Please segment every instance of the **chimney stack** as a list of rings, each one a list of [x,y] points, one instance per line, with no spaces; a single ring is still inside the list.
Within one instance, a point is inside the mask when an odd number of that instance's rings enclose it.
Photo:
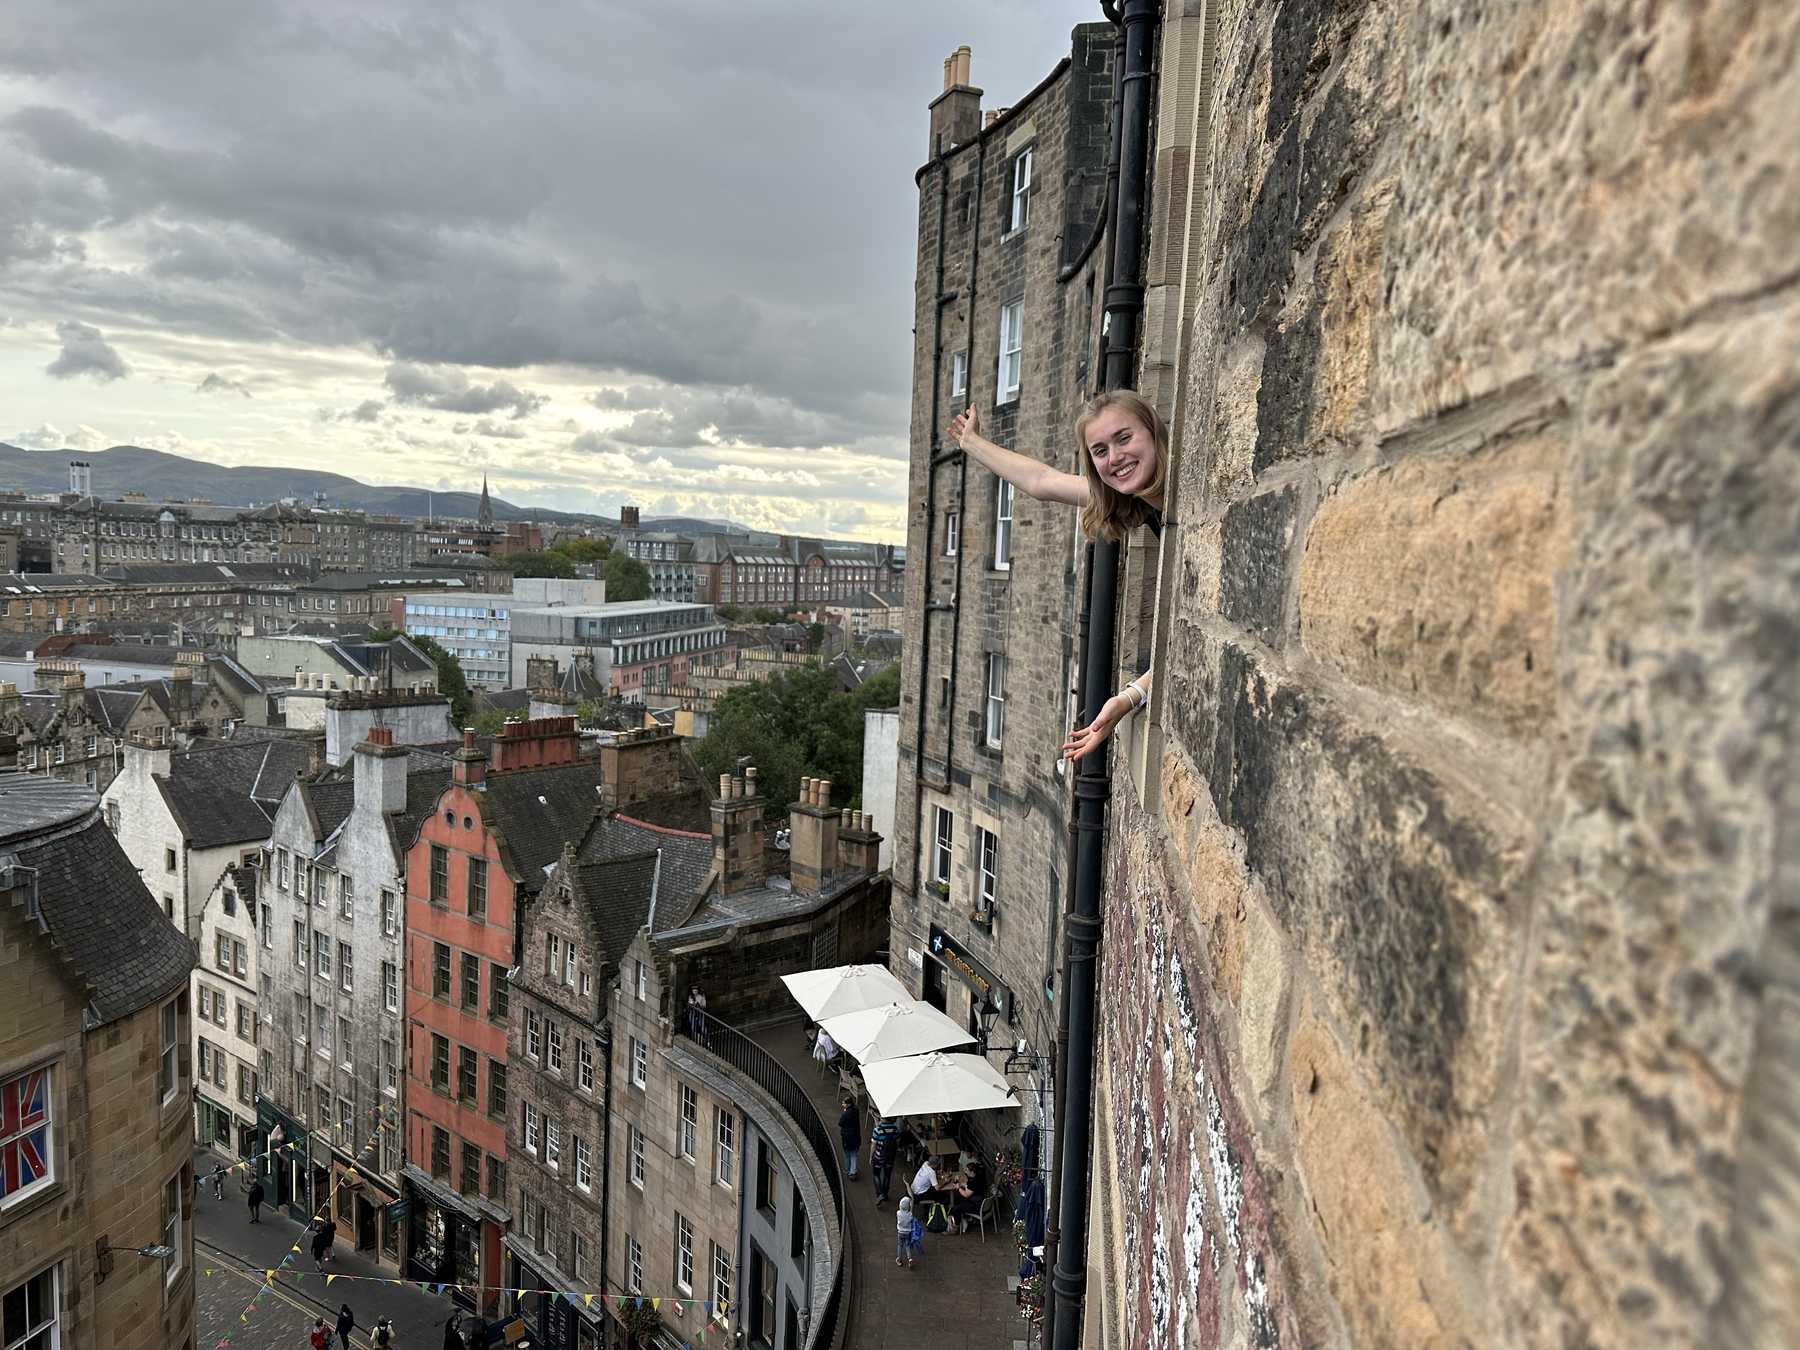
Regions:
[[[471,787],[481,785],[485,780],[487,756],[477,747],[474,728],[464,728],[463,733],[463,746],[453,754],[453,778],[456,783]]]
[[[393,729],[388,726],[374,726],[369,729],[366,739],[354,748],[354,808],[358,813],[371,812],[387,815],[405,810],[407,794],[408,754],[405,748],[394,744]]]
[[[169,690],[171,709],[170,713],[171,719],[177,726],[183,726],[193,719],[193,682],[192,669],[185,667],[178,667],[171,671]]]
[[[843,872],[873,875],[879,870],[879,849],[882,838],[874,831],[872,818],[869,814],[845,810],[841,817],[837,843],[837,859],[839,867]]]
[[[725,774],[720,775],[720,796],[711,803],[714,872],[719,878],[722,894],[732,894],[763,882],[767,872],[763,849],[762,820],[763,800],[759,793],[756,768],[752,766],[741,777]]]
[[[790,807],[790,878],[796,894],[816,896],[823,890],[828,879],[839,870],[839,814],[830,804],[831,783],[828,778],[802,778],[800,800]]]
[[[600,802],[607,810],[616,810],[627,804],[680,790],[679,743],[672,728],[646,729],[604,734],[600,742],[601,780]]]
[[[579,756],[580,738],[575,716],[534,717],[507,722],[501,732],[492,742],[492,769],[496,772],[520,768],[535,768],[574,763]],[[472,745],[473,731],[465,732],[466,745]]]
[[[955,146],[975,140],[980,128],[982,91],[971,84],[971,49],[963,44],[944,61],[944,90],[930,105],[928,156],[934,158]]]

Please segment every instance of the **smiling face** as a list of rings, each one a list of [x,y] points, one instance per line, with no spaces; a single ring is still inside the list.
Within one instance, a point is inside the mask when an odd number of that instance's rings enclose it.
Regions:
[[[1136,496],[1152,484],[1157,475],[1158,452],[1152,431],[1134,414],[1116,404],[1103,408],[1087,420],[1084,430],[1085,449],[1094,472],[1105,485],[1122,494]]]

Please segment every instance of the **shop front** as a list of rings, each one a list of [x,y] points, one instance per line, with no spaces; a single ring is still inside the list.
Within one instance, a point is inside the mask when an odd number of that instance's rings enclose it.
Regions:
[[[307,1153],[308,1133],[304,1125],[260,1093],[256,1100],[257,1116],[255,1134],[250,1152],[258,1156],[258,1171],[263,1179],[267,1203],[303,1223],[311,1219],[311,1176]]]
[[[350,1243],[358,1253],[397,1270],[400,1250],[400,1219],[395,1216],[395,1207],[401,1200],[399,1188],[389,1183],[378,1174],[351,1166],[340,1158],[334,1158],[332,1172],[334,1211],[340,1241]]]
[[[482,1273],[483,1219],[477,1210],[453,1191],[408,1164],[402,1174],[403,1203],[407,1236],[404,1271],[408,1279],[456,1286],[446,1291],[457,1304],[470,1309],[493,1304],[493,1290],[482,1297]]]
[[[505,1239],[508,1294],[503,1304],[522,1317],[533,1346],[550,1350],[598,1350],[602,1343],[601,1320],[604,1314],[598,1306],[588,1308],[583,1300],[569,1301],[562,1293],[578,1293],[581,1287],[533,1252],[516,1245],[510,1233]]]
[[[978,1038],[984,1048],[988,1044],[990,1028],[1000,1019],[1010,1026],[1017,1020],[1012,990],[960,942],[934,922],[930,927],[925,974],[926,1000],[966,1026],[970,1033]]]

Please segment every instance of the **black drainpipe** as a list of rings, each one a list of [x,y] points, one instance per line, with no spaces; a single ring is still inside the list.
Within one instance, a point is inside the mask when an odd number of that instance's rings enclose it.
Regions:
[[[965,396],[972,406],[974,399],[975,311],[976,303],[986,136],[977,135],[976,158],[971,199],[972,216],[966,328]],[[949,669],[950,683],[946,706],[945,764],[954,764],[954,734],[956,722],[956,676],[959,665],[957,658],[960,632],[961,588],[966,549],[959,538],[956,559]],[[957,445],[953,451],[958,460],[958,530],[962,530],[968,518],[967,486],[968,458]]]
[[[931,540],[936,511],[935,479],[939,460],[939,411],[942,358],[942,318],[946,299],[944,291],[944,257],[950,171],[940,135],[933,144],[934,162],[939,168],[939,206],[935,266],[933,318],[933,362],[925,521],[922,556],[916,563],[921,569],[922,601],[919,675],[914,759],[915,801],[912,816],[916,828],[922,814],[923,792],[922,775],[927,723],[932,614],[945,607],[931,600],[932,557]],[[919,898],[923,843],[916,836],[911,863],[911,894],[916,907]]]
[[[1105,162],[1106,198],[1097,232],[1109,239],[1116,233],[1121,122],[1121,94],[1124,63],[1124,30],[1119,27],[1114,38],[1112,61],[1112,88],[1109,106],[1109,137]],[[1060,935],[1061,960],[1057,980],[1057,1023],[1054,1070],[1058,1109],[1067,1074],[1069,1027],[1069,925],[1074,897],[1072,883],[1066,891]],[[1052,1133],[1044,1256],[1044,1269],[1055,1268],[1060,1235],[1057,1201],[1061,1183],[1062,1131],[1059,1125]],[[1076,633],[1076,652],[1086,653],[1092,600],[1093,544],[1084,545]],[[1079,833],[1077,816],[1071,795],[1064,876],[1072,879],[1076,872]],[[1088,707],[1087,667],[1084,661],[1076,664],[1076,710]],[[1042,1346],[1050,1346],[1055,1324],[1055,1300],[1045,1299]],[[1102,261],[1103,295],[1111,287],[1114,258],[1110,248]],[[1101,371],[1105,324],[1100,324],[1096,335],[1094,371]],[[1106,9],[1108,18],[1118,25],[1117,8],[1109,4]]]
[[[1059,1098],[1061,1156],[1057,1181],[1058,1252],[1050,1283],[1055,1301],[1051,1350],[1079,1350],[1087,1265],[1087,1209],[1095,1062],[1097,979],[1107,802],[1110,794],[1110,748],[1084,761],[1074,783],[1077,808],[1076,868],[1066,934],[1069,973],[1064,990],[1068,1024],[1065,1078]],[[1124,0],[1117,7],[1125,38],[1124,70],[1120,80],[1119,183],[1112,248],[1112,279],[1106,290],[1103,389],[1134,387],[1138,323],[1143,305],[1142,260],[1145,185],[1147,177],[1152,71],[1158,0]],[[1115,671],[1118,542],[1104,539],[1092,545],[1089,572],[1089,630],[1084,648],[1083,724],[1095,717]]]

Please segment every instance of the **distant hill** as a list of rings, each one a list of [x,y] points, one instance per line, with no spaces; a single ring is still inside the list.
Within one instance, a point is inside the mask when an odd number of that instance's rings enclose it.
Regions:
[[[326,493],[327,506],[412,517],[474,518],[479,510],[479,492],[436,492],[416,487],[373,485],[333,472],[285,467],[229,467],[143,447],[117,446],[101,451],[29,450],[0,442],[0,489],[53,494],[67,490],[69,458],[79,458],[91,464],[94,490],[101,498],[116,499],[128,491],[142,492],[151,500],[203,497],[220,506],[257,506],[290,497],[309,505],[317,492]],[[617,527],[616,518],[518,506],[490,494],[494,514],[498,520],[524,519],[553,520]],[[749,528],[729,522],[645,517],[643,525],[685,534],[716,531],[746,532]]]

